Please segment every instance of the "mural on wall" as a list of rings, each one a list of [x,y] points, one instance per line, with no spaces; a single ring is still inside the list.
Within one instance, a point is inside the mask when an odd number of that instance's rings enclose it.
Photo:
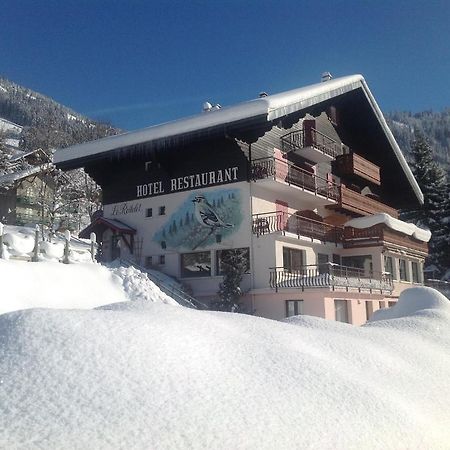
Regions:
[[[215,191],[204,193],[198,191],[190,194],[175,213],[171,215],[162,228],[155,233],[153,240],[160,243],[162,247],[180,248],[184,247],[191,250],[202,248],[219,242],[237,231],[242,221],[241,198],[239,189],[221,189]]]

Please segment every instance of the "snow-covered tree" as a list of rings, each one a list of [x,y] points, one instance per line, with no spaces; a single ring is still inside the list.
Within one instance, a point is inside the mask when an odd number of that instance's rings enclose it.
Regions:
[[[449,249],[446,245],[448,238],[444,218],[445,214],[444,212],[448,205],[448,187],[444,170],[440,166],[435,160],[432,150],[428,142],[421,133],[416,132],[414,141],[412,145],[412,152],[413,158],[412,169],[416,179],[424,195],[424,204],[414,209],[402,212],[402,219],[412,221],[419,225],[428,227],[432,233],[432,237],[429,243],[430,254],[428,259],[430,263],[434,264],[444,270],[443,266],[445,255]]]

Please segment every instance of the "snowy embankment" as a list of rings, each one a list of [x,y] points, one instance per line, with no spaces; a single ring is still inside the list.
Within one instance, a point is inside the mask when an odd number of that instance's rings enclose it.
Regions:
[[[45,308],[82,309],[90,309],[102,305],[130,300],[146,300],[173,304],[177,304],[174,300],[166,295],[140,271],[132,267],[126,268],[121,267],[109,268],[99,264],[89,263],[65,264],[49,261],[35,263],[20,261],[10,261],[0,260],[0,314],[21,309],[41,307]]]
[[[33,228],[14,226],[5,226],[3,238],[3,255],[8,259],[0,259],[0,313],[35,307],[89,309],[102,305],[131,300],[143,300],[167,303],[177,305],[176,301],[164,294],[144,273],[133,267],[121,267],[117,265],[104,266],[91,262],[90,243],[75,238],[71,238],[69,260],[75,264],[62,264],[65,240],[63,234],[57,234],[52,238],[52,242],[39,240],[38,262],[27,262],[33,256],[35,243],[35,232]]]
[[[448,448],[450,441],[450,303],[444,296],[429,288],[414,288],[402,295],[397,305],[384,314],[383,319],[358,327],[311,317],[298,317],[284,323],[238,314],[208,312],[143,301],[116,304],[96,310],[30,310],[0,315],[0,448],[133,449],[292,449],[304,448],[327,449],[369,448],[390,449],[429,449]]]

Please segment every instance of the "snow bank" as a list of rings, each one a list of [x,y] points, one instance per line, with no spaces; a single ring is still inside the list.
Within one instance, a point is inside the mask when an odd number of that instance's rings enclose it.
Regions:
[[[110,269],[94,263],[65,264],[47,261],[35,263],[9,260],[11,261],[0,260],[0,278],[1,282],[0,299],[0,313],[35,307],[54,308],[69,308],[90,309],[101,305],[132,300],[143,300],[177,304],[173,299],[167,296],[139,270],[133,268],[125,269]]]
[[[370,322],[397,318],[411,316],[419,314],[424,310],[439,310],[448,308],[450,305],[450,300],[438,291],[429,287],[417,287],[417,288],[405,290],[401,295],[398,302],[393,305],[392,307],[375,311],[369,321]]]
[[[362,327],[305,317],[293,319],[289,324],[244,315],[199,311],[142,301],[114,305],[93,311],[39,310],[20,311],[0,316],[0,448],[53,448],[76,449],[92,448],[175,449],[294,449],[302,448],[335,449],[361,448],[368,449],[436,449],[448,447],[450,440],[450,385],[448,381],[450,370],[450,305],[431,290],[412,289],[398,303],[412,302],[406,317],[374,322]]]
[[[346,226],[361,229],[371,227],[378,224],[384,224],[389,228],[415,238],[416,239],[427,243],[431,237],[431,233],[429,230],[423,229],[411,223],[409,223],[396,219],[385,213],[381,213],[379,214],[352,219],[343,225]]]

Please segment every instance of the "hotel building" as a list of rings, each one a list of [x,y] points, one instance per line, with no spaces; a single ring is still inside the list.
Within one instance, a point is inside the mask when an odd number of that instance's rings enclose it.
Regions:
[[[105,261],[122,257],[173,276],[190,287],[195,297],[206,303],[215,298],[222,278],[221,259],[229,249],[241,249],[248,260],[248,269],[241,284],[244,305],[256,315],[276,319],[298,314],[305,314],[362,325],[375,310],[392,305],[403,289],[423,282],[423,263],[427,253],[428,232],[398,220],[398,210],[423,202],[423,196],[362,75],[334,79],[275,95],[262,94],[257,99],[226,108],[205,104],[202,112],[195,116],[59,150],[53,155],[56,165],[65,170],[83,167],[103,189],[103,215],[97,217],[84,233],[96,232]]]

